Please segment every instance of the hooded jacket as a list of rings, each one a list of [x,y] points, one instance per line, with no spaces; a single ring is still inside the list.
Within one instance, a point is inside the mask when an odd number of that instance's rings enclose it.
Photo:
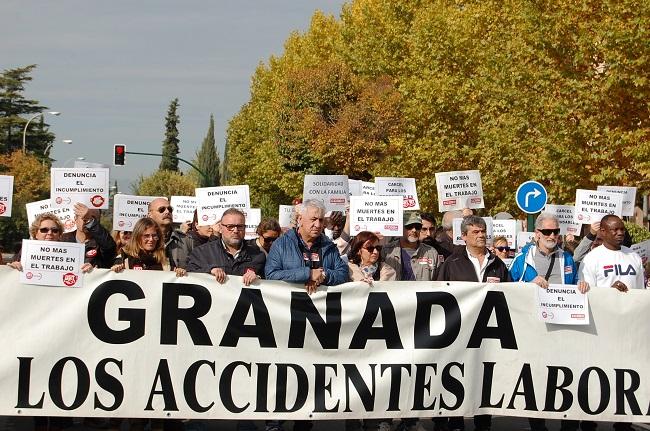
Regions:
[[[513,281],[519,281],[530,282],[539,275],[544,276],[544,274],[538,274],[534,262],[534,256],[538,251],[537,247],[533,242],[523,247],[522,251],[515,256],[510,268],[510,274]],[[555,265],[559,265],[563,272],[564,276],[564,284],[577,284],[578,278],[578,273],[576,265],[572,256],[569,252],[560,249]]]

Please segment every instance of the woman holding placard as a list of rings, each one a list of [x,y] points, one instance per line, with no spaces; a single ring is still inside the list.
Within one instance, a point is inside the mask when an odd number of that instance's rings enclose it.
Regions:
[[[148,270],[172,270],[170,263],[166,255],[165,249],[164,236],[158,224],[152,219],[148,217],[144,217],[137,222],[134,227],[131,238],[123,249],[122,253],[116,258],[115,263],[110,269],[115,272],[120,272],[125,269]],[[182,268],[175,268],[176,276],[184,276],[187,272]]]
[[[51,213],[44,213],[37,216],[30,226],[30,237],[35,240],[44,241],[61,241],[61,236],[64,230],[63,224],[57,216]],[[22,266],[20,261],[21,257],[21,251],[19,250],[14,256],[12,260],[8,265],[22,272]]]
[[[350,278],[353,281],[363,281],[371,285],[373,281],[387,281],[396,280],[396,274],[393,268],[386,265],[382,265],[381,258],[381,247],[379,244],[379,239],[377,235],[368,231],[363,231],[355,236],[350,246],[350,251],[348,255],[348,262]]]

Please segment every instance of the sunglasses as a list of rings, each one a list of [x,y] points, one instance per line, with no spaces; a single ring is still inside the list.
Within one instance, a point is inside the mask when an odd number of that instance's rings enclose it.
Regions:
[[[229,231],[233,231],[237,230],[241,231],[245,230],[245,225],[241,224],[222,224],[221,226],[228,230]]]
[[[422,229],[422,225],[418,224],[409,224],[411,225],[406,225],[405,228],[407,230],[411,230],[415,229],[416,230],[420,230]]]
[[[274,242],[277,238],[278,237],[266,237],[262,236],[263,241],[265,244],[269,244]]]
[[[145,240],[151,240],[149,239],[156,241],[160,238],[159,237],[157,234],[145,234],[141,237]]]
[[[173,207],[169,206],[163,206],[158,208],[157,207],[156,211],[162,214],[163,213],[167,210],[170,213],[174,212],[173,211]]]
[[[508,246],[496,246],[495,249],[501,252],[506,251],[510,251],[510,247]]]
[[[46,227],[41,227],[43,228],[39,228],[39,232],[45,234],[50,232],[54,234],[58,234],[60,231],[61,230],[57,227],[50,228]]]
[[[379,252],[381,252],[382,246],[381,246],[377,245],[379,246],[374,246],[362,247],[372,254],[376,249]]]
[[[542,233],[545,236],[549,236],[552,234],[559,235],[560,231],[559,227],[555,229],[538,229],[538,231]]]

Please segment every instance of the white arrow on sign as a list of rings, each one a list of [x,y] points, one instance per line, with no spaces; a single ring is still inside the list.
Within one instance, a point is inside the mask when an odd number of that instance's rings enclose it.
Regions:
[[[533,191],[528,192],[525,196],[525,206],[528,207],[529,205],[529,199],[530,195],[533,195],[534,198],[536,198],[542,194],[542,192],[536,188],[534,188]]]

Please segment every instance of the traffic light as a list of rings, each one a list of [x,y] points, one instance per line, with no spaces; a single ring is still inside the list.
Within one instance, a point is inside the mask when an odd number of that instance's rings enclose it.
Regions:
[[[117,166],[123,166],[125,163],[125,157],[126,149],[125,145],[114,145],[114,165]]]

